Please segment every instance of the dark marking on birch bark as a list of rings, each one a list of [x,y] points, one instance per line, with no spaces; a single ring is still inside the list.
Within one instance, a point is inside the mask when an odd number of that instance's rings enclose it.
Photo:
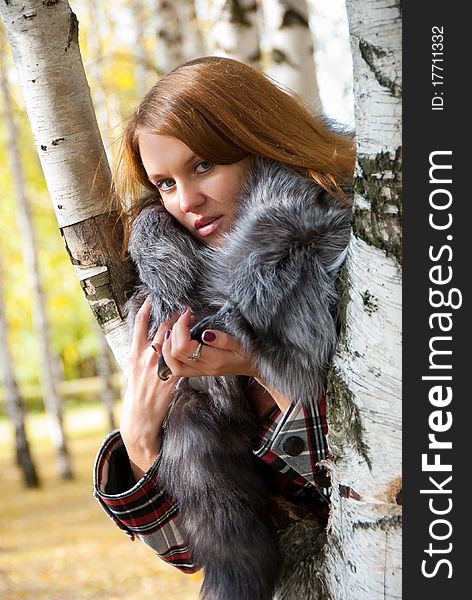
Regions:
[[[87,300],[100,325],[102,325],[108,321],[120,317],[115,301],[113,299],[113,292],[110,286],[109,274],[108,271],[104,271],[81,281],[80,284],[85,294]]]
[[[278,64],[290,63],[289,62],[289,61],[286,54],[282,51],[280,49],[274,48],[271,53],[271,58],[273,63]]]
[[[393,159],[388,152],[381,152],[373,158],[358,156],[358,163],[361,173],[355,177],[353,186],[354,192],[364,198],[368,204],[368,208],[359,207],[355,202],[353,209],[352,227],[355,235],[371,245],[384,250],[387,255],[396,257],[401,264],[402,258],[402,223],[401,178],[402,150],[399,146]]]
[[[353,523],[353,530],[358,529],[381,529],[385,531],[394,528],[400,528],[402,524],[402,519],[401,515],[394,515],[392,516],[386,516],[374,521],[367,521],[357,522]]]
[[[86,295],[88,301],[97,301],[105,299],[106,300],[110,298],[112,293],[109,284],[109,274],[105,271],[89,278],[82,280],[80,284]]]
[[[167,43],[165,44],[167,44],[171,43],[181,45],[182,43],[182,36],[180,33],[176,33],[172,31],[161,30],[159,33],[159,37]]]
[[[70,15],[70,19],[69,30],[67,41],[67,45],[64,52],[67,52],[72,43],[78,44],[79,29],[79,25],[78,20],[75,14],[71,11]]]
[[[58,144],[66,139],[63,137],[59,137],[61,138],[57,138],[53,140],[52,140],[51,144],[54,146],[60,145]]]
[[[100,326],[102,326],[106,323],[116,318],[121,318],[116,304],[112,299],[108,301],[96,302],[90,302],[90,306]]]
[[[300,26],[308,28],[308,22],[305,17],[294,9],[290,9],[285,12],[281,26],[281,28],[295,26]]]
[[[22,15],[25,20],[33,19],[37,14],[35,11],[34,13],[24,14]]]
[[[109,284],[109,292],[104,289],[94,293],[98,298],[87,297],[90,302],[92,309],[103,321],[110,320],[116,312],[116,316],[123,318],[125,313],[124,306],[127,299],[127,294],[133,287],[136,282],[136,274],[130,261],[120,256],[118,249],[122,247],[123,232],[118,222],[116,213],[105,213],[60,229],[65,239],[65,246],[72,264],[77,266],[89,268],[106,266],[108,270]],[[98,309],[94,304],[98,303],[103,304],[106,298],[115,306],[107,308],[102,306]],[[95,284],[99,279],[94,281],[94,287],[99,287],[99,283]]]
[[[363,303],[365,312],[370,315],[371,315],[378,310],[377,298],[370,293],[369,290],[365,290],[362,296]]]
[[[45,145],[41,145],[40,147],[42,151],[47,151],[47,146]]]
[[[386,70],[392,63],[394,52],[386,52],[386,51],[369,43],[364,40],[359,40],[359,49],[362,57],[374,75],[379,84],[390,91],[393,97],[398,98],[402,97],[402,87],[398,82],[389,78],[386,74]]]
[[[47,7],[54,6],[52,5],[58,4],[59,0],[43,0],[43,5]]]
[[[260,61],[261,57],[261,53],[259,49],[257,49],[254,54],[252,54],[249,58],[249,60],[251,64]]]
[[[347,565],[352,573],[357,573],[357,569],[356,565],[349,560],[347,561]]]
[[[252,27],[253,25],[249,19],[248,21],[248,14],[252,12],[256,12],[257,9],[255,1],[251,6],[246,7],[242,7],[238,0],[232,0],[231,2],[227,2],[225,7],[221,13],[229,16],[229,21],[232,23],[237,23],[242,26]]]
[[[339,304],[339,334],[338,343],[343,345],[346,350],[348,350],[347,341],[347,309],[351,300],[350,291],[351,284],[349,276],[349,270],[347,264],[344,264],[339,274],[336,287],[340,299]]]
[[[328,410],[328,420],[330,423],[330,439],[333,443],[333,447],[337,452],[338,456],[343,456],[346,443],[351,444],[359,454],[366,462],[369,470],[372,470],[372,463],[369,454],[369,448],[364,440],[365,432],[359,410],[353,400],[353,395],[343,379],[339,371],[336,367],[331,367],[328,374],[327,386]]]

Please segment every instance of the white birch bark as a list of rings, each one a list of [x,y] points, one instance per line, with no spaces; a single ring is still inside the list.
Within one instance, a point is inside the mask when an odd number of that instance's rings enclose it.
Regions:
[[[117,251],[121,244],[122,231],[116,219],[116,213],[109,213],[111,176],[100,136],[82,63],[78,43],[78,22],[66,0],[24,0],[12,0],[0,5],[15,61],[35,142],[60,229],[68,252],[90,305],[105,334],[120,367],[126,369],[129,346],[129,333],[123,318],[123,307],[130,284],[133,279],[130,265],[122,260]]]
[[[36,236],[30,208],[25,189],[25,181],[18,143],[19,136],[16,128],[6,72],[2,61],[0,75],[6,127],[8,133],[7,150],[12,170],[17,208],[17,217],[22,237],[23,255],[26,269],[29,276],[31,286],[34,322],[40,349],[40,377],[44,402],[49,421],[51,441],[56,450],[59,476],[64,479],[72,479],[72,472],[63,423],[62,402],[58,389],[58,382],[55,374],[54,357],[51,348],[50,330],[46,310],[46,304],[40,274],[40,266],[37,258],[38,254]]]
[[[155,12],[154,17],[157,46],[156,53],[156,60],[159,72],[163,75],[170,71],[185,61],[183,47],[183,30],[180,22],[178,5],[167,0],[157,0],[155,4]]]
[[[356,172],[353,235],[344,277],[344,323],[340,346],[330,376],[328,396],[328,419],[330,426],[330,442],[336,458],[328,464],[332,480],[332,505],[324,565],[326,597],[341,600],[381,600],[401,597],[401,260],[400,252],[401,224],[400,184],[401,154],[401,3],[382,0],[348,0],[347,5],[354,65],[356,126],[358,153]]]
[[[178,16],[179,26],[181,33],[182,54],[183,62],[206,55],[206,49],[196,12],[195,4],[195,0],[179,0],[175,5]]]
[[[145,25],[146,15],[144,4],[142,0],[133,0],[130,4],[132,19],[132,24],[133,40],[131,48],[134,58],[134,70],[137,92],[137,97],[142,97],[150,87],[149,68],[151,61],[146,46],[146,29]]]
[[[112,163],[113,158],[112,153],[112,134],[114,127],[120,120],[117,116],[115,111],[111,108],[113,93],[106,90],[102,73],[103,58],[105,54],[104,35],[103,29],[104,23],[108,18],[102,6],[94,0],[87,0],[87,10],[89,17],[89,24],[87,40],[88,53],[87,72],[91,81],[93,101],[94,106],[107,157],[109,163]]]
[[[116,428],[116,423],[114,415],[114,405],[115,395],[112,383],[112,372],[109,354],[109,347],[101,329],[96,321],[95,327],[99,345],[98,355],[96,359],[97,371],[101,381],[100,394],[101,401],[106,413],[110,432]]]
[[[235,59],[258,68],[260,64],[260,56],[259,33],[257,23],[257,5],[256,0],[215,0],[211,12],[211,19],[212,25],[209,37],[210,52],[214,55]]]
[[[316,68],[314,54],[314,38],[309,26],[309,19],[308,8],[306,0],[261,0],[264,19],[264,47],[270,58],[270,63],[265,72],[278,83],[294,92],[309,106],[316,112],[321,112],[322,108],[316,74]]]

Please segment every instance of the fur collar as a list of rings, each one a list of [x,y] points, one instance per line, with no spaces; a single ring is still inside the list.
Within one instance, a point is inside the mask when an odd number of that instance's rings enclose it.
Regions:
[[[336,342],[336,308],[338,298],[335,287],[336,275],[346,256],[350,225],[350,210],[332,197],[316,183],[277,161],[255,156],[238,200],[238,211],[234,227],[218,248],[209,248],[198,242],[157,201],[143,209],[133,226],[128,250],[138,269],[139,277],[143,284],[138,292],[140,300],[150,292],[152,296],[152,334],[161,321],[188,305],[198,318],[208,317],[194,327],[194,339],[206,328],[222,329],[236,336],[246,350],[256,350],[256,361],[267,382],[281,393],[310,402],[323,391],[324,371]]]

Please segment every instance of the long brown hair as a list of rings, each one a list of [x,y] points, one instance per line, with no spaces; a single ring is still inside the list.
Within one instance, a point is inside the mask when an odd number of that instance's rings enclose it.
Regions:
[[[353,135],[332,127],[324,117],[312,115],[298,98],[282,90],[260,71],[232,59],[209,56],[189,61],[170,72],[157,82],[140,103],[132,115],[123,134],[116,170],[115,183],[117,193],[122,202],[126,246],[130,227],[141,206],[139,200],[146,191],[158,195],[156,188],[149,181],[141,161],[138,143],[139,134],[144,128],[157,134],[175,137],[184,143],[201,158],[219,164],[232,164],[251,155],[259,155],[279,161],[314,179],[317,183],[344,203],[350,202],[342,188],[351,184],[355,156]]]

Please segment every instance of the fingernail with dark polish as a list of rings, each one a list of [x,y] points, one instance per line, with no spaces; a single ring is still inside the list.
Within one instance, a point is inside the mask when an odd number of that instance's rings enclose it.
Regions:
[[[170,337],[171,333],[171,330],[167,330],[165,334],[165,335],[164,339],[166,340]]]
[[[213,332],[209,331],[204,331],[202,338],[204,342],[213,342],[216,340],[216,336]]]

